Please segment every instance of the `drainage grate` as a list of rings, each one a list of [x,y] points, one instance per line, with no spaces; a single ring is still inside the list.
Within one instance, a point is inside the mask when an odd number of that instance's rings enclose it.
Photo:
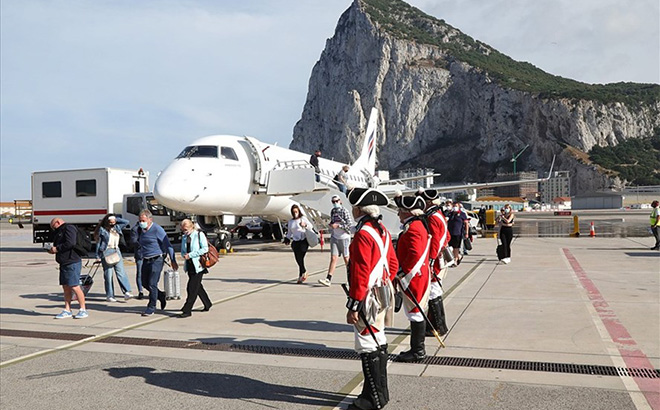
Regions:
[[[436,356],[429,356],[416,364],[463,367],[560,373],[587,375],[631,377],[660,379],[660,370],[645,368],[630,368],[610,366],[577,364],[526,361]],[[310,349],[290,347],[238,344],[234,343],[217,343],[193,341],[110,336],[94,342],[99,343],[178,348],[215,351],[240,352],[284,356],[309,357],[348,360],[359,360],[358,354],[352,350],[340,349]],[[0,336],[24,337],[75,341],[94,336],[92,335],[28,331],[22,330],[0,329]],[[389,359],[396,362],[397,355],[390,354]]]

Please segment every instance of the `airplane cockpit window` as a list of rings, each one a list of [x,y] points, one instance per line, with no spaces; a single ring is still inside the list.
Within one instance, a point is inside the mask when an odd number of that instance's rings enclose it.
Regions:
[[[218,158],[218,146],[211,146],[201,145],[199,146],[189,146],[184,149],[176,158],[178,159],[185,158],[199,157],[208,158]]]
[[[236,154],[233,148],[227,147],[221,147],[221,158],[226,159],[238,161],[237,155]]]

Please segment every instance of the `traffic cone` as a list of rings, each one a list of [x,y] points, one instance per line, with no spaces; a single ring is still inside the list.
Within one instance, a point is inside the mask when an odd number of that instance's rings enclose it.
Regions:
[[[595,231],[594,224],[592,221],[590,227],[590,232],[589,236],[591,237],[595,237],[596,235]]]

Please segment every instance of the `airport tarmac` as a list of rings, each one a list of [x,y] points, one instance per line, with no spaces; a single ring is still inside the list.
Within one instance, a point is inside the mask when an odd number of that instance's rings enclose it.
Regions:
[[[48,409],[65,407],[123,409],[136,406],[165,409],[211,408],[220,409],[345,409],[361,389],[361,364],[354,353],[352,328],[345,323],[344,269],[339,267],[332,288],[316,284],[325,274],[329,258],[328,248],[312,250],[305,259],[311,278],[304,284],[296,284],[297,270],[291,249],[279,243],[247,242],[236,247],[236,253],[224,256],[203,281],[215,305],[209,312],[196,312],[188,319],[175,318],[184,300],[169,301],[165,310],[147,318],[140,316],[147,302],[135,300],[106,303],[100,273],[88,297],[89,319],[52,319],[64,307],[54,257],[31,243],[31,231],[4,224],[0,225],[0,407],[8,409]],[[473,250],[460,266],[450,270],[445,281],[445,303],[450,329],[443,350],[433,338],[426,338],[428,359],[420,363],[389,363],[388,372],[391,399],[389,409],[660,409],[660,252],[650,251],[651,237],[589,237],[584,234],[581,238],[520,236],[514,239],[512,264],[499,264],[494,256],[495,238],[476,238]],[[400,312],[387,333],[391,358],[409,346],[408,323]],[[134,283],[134,266],[127,257],[127,270]]]

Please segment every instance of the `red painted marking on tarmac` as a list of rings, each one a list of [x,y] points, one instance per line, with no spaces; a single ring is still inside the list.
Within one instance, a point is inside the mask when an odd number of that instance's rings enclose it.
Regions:
[[[616,315],[596,286],[586,273],[569,249],[563,248],[562,250],[583,287],[587,292],[590,299],[601,320],[608,332],[612,340],[616,345],[627,367],[632,368],[646,368],[653,369],[654,367]],[[652,409],[656,410],[660,410],[660,382],[656,379],[632,377],[645,397]]]

